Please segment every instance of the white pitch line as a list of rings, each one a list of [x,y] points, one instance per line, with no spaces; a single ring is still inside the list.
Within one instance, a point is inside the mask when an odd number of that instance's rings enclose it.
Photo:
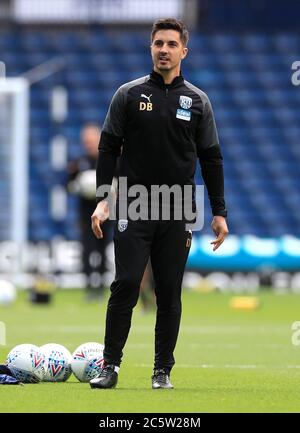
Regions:
[[[227,343],[203,343],[200,342],[196,343],[185,343],[184,346],[192,349],[196,348],[197,349],[227,349],[232,350],[230,349],[235,349],[239,350],[245,347],[261,347],[271,349],[278,349],[290,347],[290,343],[284,344],[262,343],[251,343],[245,342],[245,344]],[[154,342],[152,343],[127,343],[125,347],[136,348],[145,348],[154,346]]]
[[[285,334],[290,332],[290,324],[285,325],[275,325],[245,326],[241,325],[237,326],[226,325],[220,326],[209,325],[203,326],[182,325],[180,329],[181,334],[224,334],[246,334],[250,335],[263,334],[272,334],[272,335],[280,333]],[[7,326],[11,330],[15,330],[19,331],[20,329],[28,331],[33,329],[36,331],[47,332],[51,331],[69,333],[97,332],[101,331],[105,328],[101,325],[80,325],[76,326],[72,325],[55,325],[47,326],[43,325],[36,327],[36,325],[22,325],[23,326],[11,325]],[[146,325],[139,325],[135,326],[133,322],[131,330],[131,334],[146,334],[150,333],[153,334],[154,330],[154,326]]]
[[[273,365],[264,365],[248,364],[250,365],[244,364],[226,364],[222,365],[212,364],[195,364],[197,365],[189,364],[176,364],[175,367],[178,368],[190,368],[213,369],[246,369],[244,370],[251,369],[300,369],[300,365],[286,365],[288,366],[283,365],[279,366]],[[138,367],[153,368],[153,364],[146,364],[140,363],[142,364],[134,364],[135,367]]]
[[[40,333],[46,333],[48,332],[52,334],[56,332],[57,333],[98,333],[103,331],[104,327],[92,325],[90,326],[85,325],[81,326],[77,326],[55,325],[51,325],[47,326],[43,325],[37,327],[34,325],[22,325],[21,327],[17,326],[8,326],[7,328],[11,331],[16,331],[20,332],[20,327],[22,331],[29,331],[33,330]]]
[[[195,364],[197,365],[189,364],[176,364],[176,368],[193,368],[214,369],[228,368],[239,369],[248,369],[263,368],[267,368],[267,366],[257,365],[232,365],[228,364],[224,365],[204,364]],[[133,366],[140,367],[150,368],[154,366],[151,364],[136,364]]]

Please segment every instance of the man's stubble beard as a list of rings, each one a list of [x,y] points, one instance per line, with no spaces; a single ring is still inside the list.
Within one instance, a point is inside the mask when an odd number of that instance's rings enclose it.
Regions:
[[[160,66],[157,64],[156,66],[157,70],[164,71],[169,71],[173,69],[173,67],[171,66],[166,65],[164,66]]]
[[[169,67],[158,67],[156,68],[160,71],[169,71],[172,69]]]

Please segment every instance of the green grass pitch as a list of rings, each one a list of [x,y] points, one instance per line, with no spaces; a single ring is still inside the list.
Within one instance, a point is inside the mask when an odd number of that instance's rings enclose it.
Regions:
[[[73,375],[66,383],[50,383],[28,384],[24,386],[0,386],[0,412],[95,412],[99,413],[120,412],[175,412],[298,412],[300,408],[300,347],[292,344],[292,322],[300,320],[300,296],[295,294],[275,295],[266,291],[260,293],[261,307],[253,311],[232,310],[229,306],[231,295],[222,295],[217,293],[203,294],[185,291],[183,295],[183,311],[180,334],[175,354],[176,362],[171,377],[175,390],[151,390],[150,377],[152,372],[155,313],[142,314],[139,304],[135,309],[129,338],[124,351],[124,357],[120,372],[118,388],[111,390],[91,390],[89,384],[79,383]],[[20,293],[18,300],[12,307],[0,307],[0,320],[6,324],[7,346],[0,346],[0,362],[4,362],[7,354],[16,344],[27,343],[39,345],[51,342],[63,344],[72,352],[79,344],[89,341],[103,341],[106,302],[89,304],[84,302],[83,293],[78,291],[62,291],[56,293],[51,306],[39,306],[28,303],[28,293]]]

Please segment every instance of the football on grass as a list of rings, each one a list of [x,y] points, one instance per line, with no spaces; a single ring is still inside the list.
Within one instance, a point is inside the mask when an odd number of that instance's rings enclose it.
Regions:
[[[81,382],[87,382],[97,376],[100,372],[102,368],[104,362],[103,355],[104,346],[102,344],[94,342],[89,342],[81,345],[75,350],[72,356],[72,362],[71,364],[73,373],[77,379]]]
[[[63,382],[67,380],[70,376],[72,372],[71,367],[71,361],[72,357],[70,352],[62,345],[53,343],[49,343],[44,345],[40,348],[45,358],[46,374],[43,380],[49,382]]]
[[[12,372],[15,378],[24,383],[35,383],[39,382],[44,379],[46,373],[45,358],[39,347],[32,344],[22,344],[13,348],[9,353],[7,357],[6,364]]]

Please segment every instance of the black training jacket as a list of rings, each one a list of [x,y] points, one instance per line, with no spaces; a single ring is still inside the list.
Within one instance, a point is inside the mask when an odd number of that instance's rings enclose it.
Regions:
[[[159,73],[153,71],[150,75],[138,79],[122,85],[113,96],[104,124],[99,146],[99,155],[97,167],[97,187],[111,184],[116,163],[116,159],[120,154],[119,176],[127,176],[128,187],[139,183],[150,189],[151,185],[194,185],[194,178],[197,160],[199,159],[203,179],[207,188],[213,215],[227,216],[224,198],[224,187],[223,162],[213,112],[209,99],[205,93],[184,79],[182,75],[176,77],[171,84],[165,84],[163,78]],[[104,198],[98,196],[98,201]]]

